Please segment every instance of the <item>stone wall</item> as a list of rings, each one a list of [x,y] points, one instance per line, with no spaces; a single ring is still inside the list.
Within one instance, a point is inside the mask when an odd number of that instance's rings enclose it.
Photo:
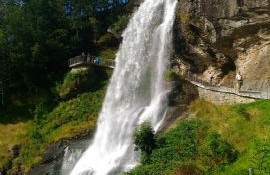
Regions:
[[[233,104],[246,103],[250,103],[255,101],[255,99],[250,98],[246,97],[242,97],[234,94],[220,92],[212,91],[201,88],[198,87],[199,97],[207,101],[209,101],[215,104]]]

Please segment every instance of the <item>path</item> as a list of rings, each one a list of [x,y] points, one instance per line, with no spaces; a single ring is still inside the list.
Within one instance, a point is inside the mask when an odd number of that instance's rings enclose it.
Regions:
[[[238,91],[236,88],[232,88],[223,86],[218,86],[202,80],[200,79],[195,75],[189,72],[188,72],[185,77],[185,79],[194,85],[200,88],[211,91],[224,93],[237,95],[237,96],[250,98],[255,99],[270,99],[270,92],[266,91],[262,91],[258,90],[254,91],[248,90],[242,90]]]

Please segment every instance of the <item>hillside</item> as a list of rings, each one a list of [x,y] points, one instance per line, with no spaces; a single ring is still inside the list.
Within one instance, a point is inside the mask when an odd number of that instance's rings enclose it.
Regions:
[[[148,157],[142,153],[141,164],[127,174],[132,175],[161,175],[165,174],[190,175],[199,175],[203,174],[212,175],[236,175],[249,174],[250,168],[254,174],[261,174],[265,175],[269,174],[270,160],[269,125],[270,118],[269,101],[261,101],[249,104],[232,106],[224,105],[218,106],[203,100],[195,100],[189,107],[189,114],[164,133],[156,134],[156,146]]]

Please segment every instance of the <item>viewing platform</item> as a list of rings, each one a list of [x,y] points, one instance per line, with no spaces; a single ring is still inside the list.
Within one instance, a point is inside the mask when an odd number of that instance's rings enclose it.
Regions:
[[[96,66],[104,67],[112,69],[116,68],[115,67],[115,61],[111,59],[102,59],[98,57],[92,56],[87,56],[79,55],[81,56],[76,56],[68,60],[68,64],[70,68],[75,68],[91,66],[91,65]]]

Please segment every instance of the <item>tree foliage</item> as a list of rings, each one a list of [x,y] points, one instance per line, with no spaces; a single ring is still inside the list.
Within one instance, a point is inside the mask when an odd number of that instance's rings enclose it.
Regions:
[[[135,146],[136,144],[136,150],[140,149],[143,153],[150,154],[155,147],[156,146],[156,142],[154,133],[153,128],[152,128],[150,123],[148,122],[143,122],[140,127],[134,130],[133,134],[134,142]]]
[[[215,132],[210,131],[207,123],[197,120],[184,120],[175,128],[168,132],[162,134],[157,137],[155,144],[151,144],[154,140],[150,141],[154,134],[150,134],[151,130],[147,124],[142,125],[140,130],[135,134],[139,139],[135,140],[136,145],[142,150],[148,150],[150,143],[151,153],[147,161],[141,160],[141,165],[140,165],[127,174],[132,175],[138,175],[142,174],[146,175],[181,174],[211,174],[220,170],[235,161],[237,157],[237,151],[226,141],[220,138],[220,135]]]
[[[67,69],[67,59],[84,52],[88,52],[93,55],[97,54],[99,50],[104,48],[97,42],[99,38],[107,34],[107,30],[121,15],[119,8],[116,8],[116,1],[111,4],[107,1],[103,0],[85,1],[87,0],[72,0],[71,3],[70,15],[64,5],[69,1],[59,0],[24,0],[22,5],[16,1],[0,0],[0,81],[4,83],[5,90],[10,92],[16,90],[30,91],[34,88],[49,88],[55,85],[55,81],[61,78],[65,73]],[[101,43],[109,47],[111,44]],[[109,8],[110,5],[114,8]]]

